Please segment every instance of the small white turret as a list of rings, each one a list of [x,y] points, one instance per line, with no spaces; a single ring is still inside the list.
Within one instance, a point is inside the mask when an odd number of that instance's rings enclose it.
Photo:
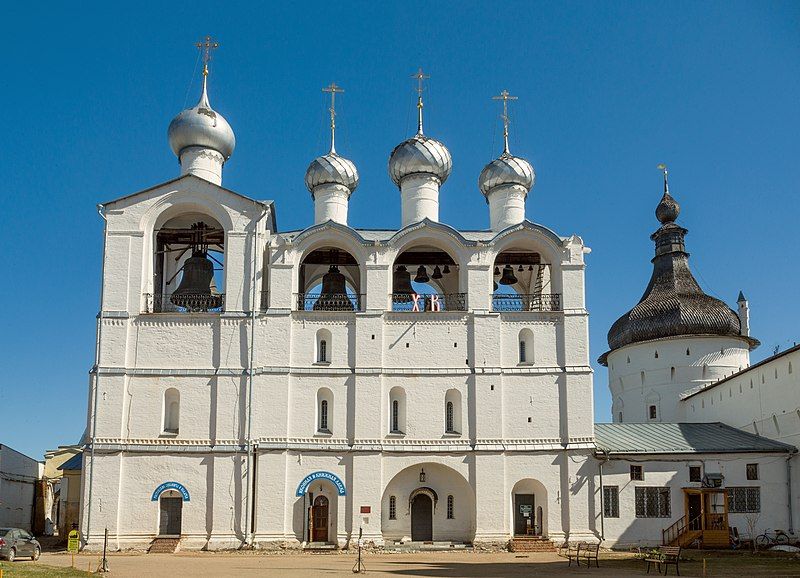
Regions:
[[[740,292],[737,300],[738,308],[738,316],[740,320],[741,328],[741,335],[746,336],[750,336],[750,331],[749,320],[750,316],[749,309],[749,303],[741,291]]]
[[[510,96],[505,89],[500,95],[492,98],[503,101],[504,141],[504,150],[500,157],[489,163],[482,171],[479,177],[479,188],[486,198],[490,212],[490,226],[493,231],[499,231],[513,225],[519,224],[525,220],[525,204],[526,198],[535,181],[535,174],[532,166],[526,159],[511,155],[509,149],[509,137],[508,133],[509,121],[507,106],[508,100],[516,100],[517,97]]]
[[[452,158],[444,144],[423,134],[423,115],[422,82],[426,78],[421,69],[414,77],[419,80],[418,97],[418,130],[415,136],[401,143],[392,151],[389,161],[389,174],[393,181],[400,188],[402,207],[402,227],[426,219],[436,222],[439,220],[439,189],[449,176],[452,168]]]
[[[204,51],[203,83],[200,100],[194,107],[184,110],[171,121],[168,130],[169,144],[179,160],[181,167],[181,175],[192,174],[218,185],[222,182],[222,167],[234,151],[235,145],[235,136],[230,126],[223,116],[212,109],[208,99],[207,84],[209,69],[210,51],[219,45],[208,37],[197,46]]]
[[[346,225],[348,216],[349,198],[358,185],[359,177],[357,170],[353,162],[348,159],[337,154],[335,147],[335,94],[345,92],[333,82],[329,87],[321,89],[331,94],[330,120],[331,136],[331,144],[329,153],[316,158],[311,163],[306,171],[305,182],[315,204],[315,225],[329,220]]]

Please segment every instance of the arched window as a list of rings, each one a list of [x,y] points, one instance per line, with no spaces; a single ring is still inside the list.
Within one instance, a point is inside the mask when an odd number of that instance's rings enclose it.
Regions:
[[[447,519],[454,519],[454,499],[453,495],[448,495],[447,498]]]
[[[462,432],[461,415],[461,392],[456,389],[451,389],[446,392],[445,399],[445,433],[450,434],[459,434]]]
[[[405,433],[406,423],[406,398],[404,389],[398,386],[391,389],[389,395],[389,433],[394,434],[401,434]]]
[[[174,388],[166,389],[164,396],[163,421],[163,432],[177,434],[179,430],[180,396],[178,390]]]
[[[317,433],[322,434],[330,434],[332,431],[332,421],[333,394],[331,390],[327,388],[320,388],[317,393]]]
[[[518,355],[520,364],[529,364],[534,362],[533,333],[530,329],[527,328],[520,330],[518,344]]]
[[[396,399],[392,401],[392,418],[391,416],[392,421],[391,432],[400,432],[399,425],[399,400]]]
[[[318,356],[317,362],[324,362],[328,361],[327,354],[327,341],[323,339],[319,341]]]
[[[446,433],[454,433],[454,407],[452,401],[448,401],[446,404],[445,420],[446,424]]]
[[[332,338],[331,333],[329,330],[322,328],[317,331],[316,336],[316,363],[331,363],[331,348]]]
[[[390,496],[389,501],[389,519],[392,520],[396,520],[396,496]]]

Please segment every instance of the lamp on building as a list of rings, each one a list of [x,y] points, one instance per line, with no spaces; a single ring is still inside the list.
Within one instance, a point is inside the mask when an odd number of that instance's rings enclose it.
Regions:
[[[419,476],[419,480],[422,484],[423,483],[426,481],[426,475],[424,471],[424,469],[421,469]]]

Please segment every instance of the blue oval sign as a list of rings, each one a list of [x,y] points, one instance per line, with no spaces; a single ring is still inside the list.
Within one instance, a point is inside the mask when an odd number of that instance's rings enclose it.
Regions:
[[[190,498],[188,490],[179,482],[170,481],[163,483],[156,488],[151,497],[151,501],[158,501],[161,494],[167,490],[175,490],[181,493],[184,502],[188,502]]]
[[[308,476],[303,479],[297,488],[296,492],[296,496],[299,497],[303,496],[307,491],[310,484],[318,479],[324,479],[333,483],[337,489],[338,495],[341,496],[346,496],[346,491],[345,486],[341,479],[333,473],[324,471],[318,471],[308,475]]]

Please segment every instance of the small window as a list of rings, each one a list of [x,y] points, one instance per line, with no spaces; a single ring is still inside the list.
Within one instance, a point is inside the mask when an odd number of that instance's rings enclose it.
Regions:
[[[689,466],[689,482],[702,482],[701,470],[701,466]]]
[[[164,410],[163,431],[166,433],[175,434],[179,434],[180,400],[180,395],[177,389],[170,388],[165,391],[164,398]]]
[[[687,348],[686,353],[687,356],[690,356],[690,349]]]
[[[757,462],[756,464],[746,464],[746,480],[759,480],[759,470]]]
[[[639,465],[630,465],[630,479],[634,481],[644,481],[643,471],[643,467]]]
[[[394,496],[390,496],[389,501],[389,519],[392,520],[396,520],[396,497]]]
[[[452,401],[448,401],[446,404],[446,433],[455,433],[454,424],[454,405]]]
[[[658,351],[656,349],[654,356],[654,358],[658,359],[659,357]]]
[[[657,409],[656,405],[649,405],[648,411],[649,415],[649,419],[653,420],[658,418],[657,417]]]
[[[327,340],[320,340],[319,344],[318,353],[318,362],[328,362],[327,353]]]
[[[604,486],[603,491],[603,503],[604,517],[611,518],[619,518],[619,511],[618,486]]]
[[[399,401],[395,399],[392,402],[392,415],[391,432],[400,432],[399,425]]]
[[[521,340],[519,343],[519,362],[521,363],[525,363],[526,361],[526,345],[525,341]]]
[[[618,422],[623,422],[623,412],[621,411],[619,412],[618,413]]]
[[[319,430],[323,432],[328,432],[328,400],[322,400],[320,404],[320,411]]]
[[[448,495],[447,498],[447,519],[454,519],[454,499],[453,495]]]

